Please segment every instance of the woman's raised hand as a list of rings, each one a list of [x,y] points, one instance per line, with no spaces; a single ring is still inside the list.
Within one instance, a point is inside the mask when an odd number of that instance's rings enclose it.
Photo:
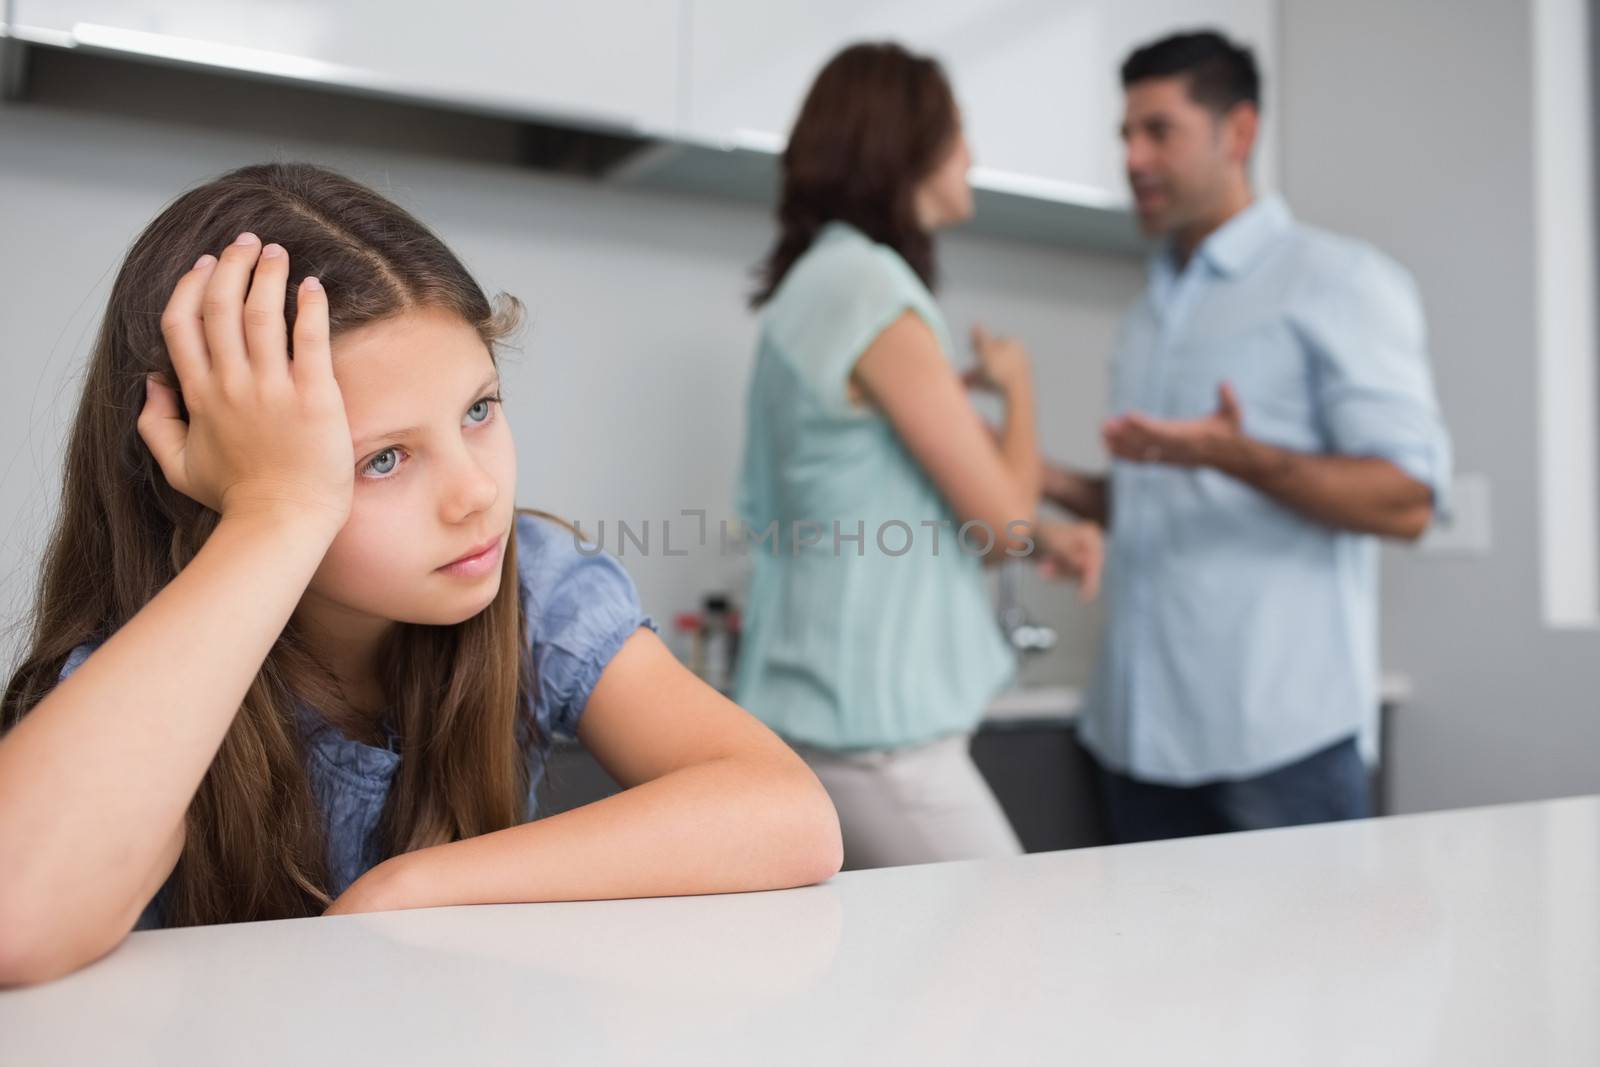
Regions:
[[[1003,394],[1032,381],[1031,359],[1024,346],[1014,338],[991,335],[983,326],[979,325],[972,328],[971,337],[978,363],[963,377],[968,387],[992,389]]]

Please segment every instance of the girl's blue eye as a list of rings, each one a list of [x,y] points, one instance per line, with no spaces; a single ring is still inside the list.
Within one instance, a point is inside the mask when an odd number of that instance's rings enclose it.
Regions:
[[[393,473],[401,462],[401,450],[397,447],[390,447],[376,454],[362,466],[361,473],[370,478],[383,478]],[[475,425],[480,425],[488,421],[493,414],[493,405],[501,400],[497,394],[480,399],[469,408],[466,414],[466,419]]]
[[[393,448],[389,448],[377,454],[367,465],[366,469],[369,473],[381,476],[391,473],[398,464],[398,451]]]

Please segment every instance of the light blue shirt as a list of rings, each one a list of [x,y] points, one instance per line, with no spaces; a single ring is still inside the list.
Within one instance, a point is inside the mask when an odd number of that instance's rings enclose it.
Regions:
[[[748,401],[746,440],[738,494],[740,518],[751,531],[752,572],[735,691],[736,700],[790,740],[837,750],[901,747],[975,729],[987,702],[1011,679],[1016,661],[1001,633],[977,555],[959,548],[960,520],[881,412],[850,400],[849,380],[859,358],[884,329],[908,311],[926,323],[947,359],[952,348],[946,324],[926,286],[897,253],[844,223],[833,222],[794,265],[764,310]],[[971,530],[968,546],[986,548],[982,531]]]
[[[606,665],[637,629],[655,626],[643,613],[632,581],[615,558],[590,547],[581,552],[570,530],[548,520],[520,513],[516,518],[517,564],[535,678],[534,693],[525,694],[540,744],[531,755],[528,820],[536,816],[536,792],[543,775],[545,759],[554,738],[575,738],[580,717]],[[297,724],[303,745],[307,775],[326,830],[330,893],[336,896],[384,858],[378,828],[391,785],[400,764],[399,741],[391,733],[389,746],[380,747],[353,740],[331,726],[315,708],[300,704]],[[69,655],[59,676],[64,679],[85,662],[101,641],[80,644]],[[140,918],[136,929],[164,926],[159,892]]]
[[[1081,727],[1082,740],[1106,765],[1143,780],[1178,785],[1259,775],[1361,731],[1377,707],[1377,540],[1321,525],[1218,471],[1115,461],[1110,474],[1111,523],[1106,580],[1107,621],[1094,688]],[[1424,319],[1414,284],[1405,271],[1371,247],[1296,223],[1281,200],[1266,197],[1237,215],[1206,239],[1181,272],[1166,250],[1153,258],[1148,289],[1123,322],[1112,366],[1112,410],[1176,419],[1199,418],[1216,411],[1219,383],[1230,382],[1239,396],[1247,435],[1298,452],[1385,458],[1431,488],[1439,508],[1450,479],[1450,448],[1427,365]]]

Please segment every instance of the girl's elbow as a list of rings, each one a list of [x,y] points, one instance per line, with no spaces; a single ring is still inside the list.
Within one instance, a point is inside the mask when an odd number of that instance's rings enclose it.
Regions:
[[[39,917],[6,910],[0,913],[0,989],[36,985],[68,975],[86,966],[115,948],[127,934],[86,939],[77,931],[53,930],[49,922]]]
[[[61,904],[13,885],[0,892],[0,988],[34,985],[71,974],[114,950],[132,930],[134,919],[125,921],[65,914]]]
[[[826,814],[819,821],[815,836],[816,840],[809,850],[807,871],[804,884],[815,884],[829,880],[842,870],[844,857],[841,831],[837,813],[829,801],[826,806]]]
[[[12,989],[40,984],[65,975],[77,969],[82,963],[52,959],[49,953],[16,938],[14,929],[6,933],[5,943],[0,944],[0,989]]]
[[[773,888],[798,888],[823,883],[838,874],[843,864],[843,847],[835,819],[832,827],[819,827],[813,832],[795,836],[779,861]]]
[[[806,805],[807,809],[802,829],[795,835],[794,874],[797,885],[809,885],[826,881],[839,873],[844,860],[841,828],[837,812],[825,789],[813,778],[814,785]]]
[[[794,773],[785,775],[784,795],[780,809],[784,812],[775,840],[783,842],[777,851],[771,854],[771,888],[790,888],[825,882],[839,872],[843,863],[843,845],[839,819],[832,801],[822,784],[799,757],[790,754],[789,769]]]
[[[42,957],[48,938],[40,935],[41,918],[13,886],[0,893],[0,989],[34,984],[52,977],[42,965]]]

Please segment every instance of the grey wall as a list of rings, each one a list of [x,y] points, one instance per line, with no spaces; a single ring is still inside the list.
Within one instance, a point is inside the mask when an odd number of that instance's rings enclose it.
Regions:
[[[1492,482],[1494,545],[1488,557],[1447,557],[1395,551],[1387,557],[1383,617],[1385,665],[1411,675],[1416,696],[1397,716],[1393,749],[1396,807],[1412,810],[1600,791],[1600,633],[1548,631],[1541,622],[1538,584],[1535,433],[1531,5],[1527,0],[1463,0],[1447,4],[1377,0],[1283,0],[1282,185],[1302,218],[1374,241],[1417,275],[1429,319],[1435,370],[1462,471],[1483,472]]]
[[[0,399],[0,607],[10,621],[23,616],[42,534],[52,512],[60,442],[74,406],[76,381],[120,256],[134,236],[177,191],[227,168],[259,159],[304,157],[334,165],[381,188],[438,230],[488,287],[516,293],[527,303],[529,322],[520,353],[506,368],[505,395],[520,449],[519,502],[585,521],[674,517],[685,507],[727,516],[743,423],[742,400],[755,326],[742,307],[750,268],[771,236],[766,211],[740,205],[621,190],[509,166],[517,145],[501,124],[438,119],[381,105],[140,68],[108,69],[62,58],[38,67],[28,103],[0,106],[0,313],[5,343],[0,359],[9,384]],[[1045,442],[1057,454],[1083,462],[1099,461],[1095,430],[1106,389],[1103,363],[1117,315],[1139,286],[1143,270],[1130,260],[956,237],[945,247],[945,303],[953,329],[962,332],[975,317],[1034,344],[1047,411]],[[739,581],[739,568],[713,554],[626,560],[650,611],[663,620],[694,604],[701,591]],[[1032,678],[1080,679],[1087,670],[1096,621],[1062,586],[1030,588],[1026,600],[1068,634],[1059,654],[1028,668]]]

